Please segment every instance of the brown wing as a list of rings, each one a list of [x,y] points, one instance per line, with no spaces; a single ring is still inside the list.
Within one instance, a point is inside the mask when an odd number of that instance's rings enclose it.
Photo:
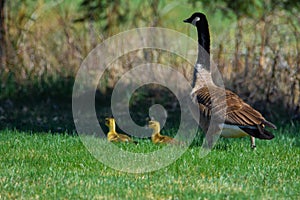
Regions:
[[[120,140],[120,136],[119,138],[118,134],[109,132],[107,136],[108,141],[113,142],[119,142]]]
[[[171,143],[175,144],[176,142],[176,140],[175,139],[168,136],[162,135],[159,133],[157,133],[151,136],[153,137],[151,138],[153,143],[157,144],[158,143],[168,143],[173,144]]]
[[[194,95],[196,95],[197,102],[199,106],[200,112],[203,115],[210,118],[213,111],[217,115],[222,113],[225,118],[225,123],[238,126],[251,135],[263,139],[269,139],[275,137],[268,132],[264,131],[265,125],[272,128],[276,128],[276,126],[266,120],[261,114],[246,103],[234,93],[228,90],[224,90],[221,88],[213,86],[214,87],[204,87],[196,91]],[[261,136],[261,134],[265,134],[267,136]]]
[[[233,92],[226,90],[226,101],[227,105],[226,118],[225,122],[229,124],[245,126],[251,126],[258,125],[262,124],[265,120],[263,116],[257,111],[254,109],[235,94]]]
[[[121,140],[125,142],[133,142],[133,140],[128,136],[124,134],[118,134]]]

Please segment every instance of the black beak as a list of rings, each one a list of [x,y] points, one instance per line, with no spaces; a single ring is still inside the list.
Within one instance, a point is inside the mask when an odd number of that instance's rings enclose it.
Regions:
[[[182,21],[185,23],[189,23],[189,21],[190,20],[186,19]]]

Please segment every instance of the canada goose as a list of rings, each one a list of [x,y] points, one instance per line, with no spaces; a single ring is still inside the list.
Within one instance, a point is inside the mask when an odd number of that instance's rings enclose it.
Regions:
[[[163,143],[167,143],[172,144],[176,143],[175,139],[172,138],[168,136],[161,135],[160,132],[160,123],[157,121],[152,120],[150,121],[149,122],[148,127],[152,129],[153,129],[153,133],[152,134],[151,139],[154,144]]]
[[[108,131],[107,137],[108,141],[113,142],[133,142],[131,138],[129,136],[122,134],[120,134],[116,132],[115,123],[115,119],[113,118],[106,118],[105,120],[105,124],[109,129],[109,133]]]
[[[185,23],[189,23],[193,25],[197,28],[198,38],[198,58],[194,68],[194,73],[191,96],[194,102],[199,108],[201,118],[199,123],[201,128],[207,133],[212,113],[223,113],[224,123],[217,124],[217,128],[213,134],[228,138],[232,138],[250,136],[251,138],[251,147],[255,149],[255,138],[270,140],[274,138],[273,134],[265,129],[265,127],[269,127],[273,129],[277,129],[275,125],[265,119],[262,114],[243,101],[239,96],[229,90],[225,90],[215,85],[212,78],[210,70],[210,38],[208,22],[206,16],[202,13],[194,13],[192,16],[184,20]],[[213,135],[206,136],[207,142],[209,147],[212,147],[214,141],[212,141]],[[222,94],[225,101],[221,102]]]

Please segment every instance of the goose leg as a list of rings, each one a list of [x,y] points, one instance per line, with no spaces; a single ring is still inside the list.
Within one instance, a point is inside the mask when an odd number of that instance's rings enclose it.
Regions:
[[[251,143],[251,148],[254,149],[256,148],[255,141],[255,137],[251,136],[250,135]]]

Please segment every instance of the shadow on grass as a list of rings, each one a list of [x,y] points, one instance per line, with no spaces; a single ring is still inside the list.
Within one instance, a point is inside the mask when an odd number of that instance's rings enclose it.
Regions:
[[[50,87],[42,90],[33,87],[28,91],[17,93],[8,99],[8,97],[0,99],[0,130],[7,129],[14,129],[29,132],[35,132],[66,133],[72,135],[77,135],[73,119],[72,110],[72,89],[72,79],[68,83],[65,82],[58,87],[52,88]],[[161,104],[168,112],[168,118],[164,130],[171,130],[175,133],[178,128],[180,120],[180,107],[178,102],[173,93],[168,92],[166,88],[154,86],[156,87],[141,87],[132,95],[130,102],[130,113],[132,118],[135,123],[144,127],[149,119],[149,108],[155,104]],[[101,128],[107,133],[107,128],[104,124],[105,118],[112,115],[110,107],[112,89],[108,89],[104,92],[96,91],[95,98],[96,105],[95,106],[96,112]],[[299,118],[293,121],[280,119],[276,124],[280,130],[274,131],[275,135],[280,133],[286,137],[296,138],[296,145],[300,147],[300,140],[298,139],[300,134],[299,129]],[[194,146],[201,146],[203,141],[204,134],[200,130],[198,134],[191,145]],[[228,149],[227,145],[223,146],[218,146],[215,148]],[[172,133],[167,133],[172,137]],[[122,130],[117,129],[120,133]]]
[[[24,94],[22,91],[19,95],[15,95],[10,98],[4,98],[0,99],[0,130],[7,129],[14,129],[22,131],[37,132],[65,133],[73,135],[77,134],[73,119],[72,108],[72,102],[71,91],[65,91],[65,93],[54,93],[40,92],[33,90]],[[168,112],[168,117],[166,125],[166,128],[177,127],[180,119],[180,108],[174,94],[166,92],[164,88],[160,88],[158,93],[156,89],[144,87],[137,90],[131,98],[130,103],[130,113],[133,121],[140,126],[145,126],[149,119],[149,108],[154,104],[161,104]],[[107,129],[105,125],[105,118],[112,116],[111,109],[111,99],[112,89],[108,89],[104,92],[97,90],[95,94],[95,109],[101,127],[106,133]],[[48,88],[50,92],[59,88]],[[122,132],[123,131],[117,128],[118,132]]]
[[[77,134],[76,131],[73,119],[72,110],[72,100],[71,93],[59,94],[60,95],[44,94],[38,93],[38,95],[34,94],[34,92],[30,92],[30,94],[15,96],[11,98],[7,98],[0,100],[0,130],[7,129],[14,129],[22,131],[37,132],[65,133],[73,135]],[[106,110],[108,106],[107,99],[109,96],[101,94],[98,90],[96,96],[97,102],[101,102],[101,104],[106,106],[98,107],[97,114],[100,113],[103,115],[98,116],[100,119],[108,115]]]

